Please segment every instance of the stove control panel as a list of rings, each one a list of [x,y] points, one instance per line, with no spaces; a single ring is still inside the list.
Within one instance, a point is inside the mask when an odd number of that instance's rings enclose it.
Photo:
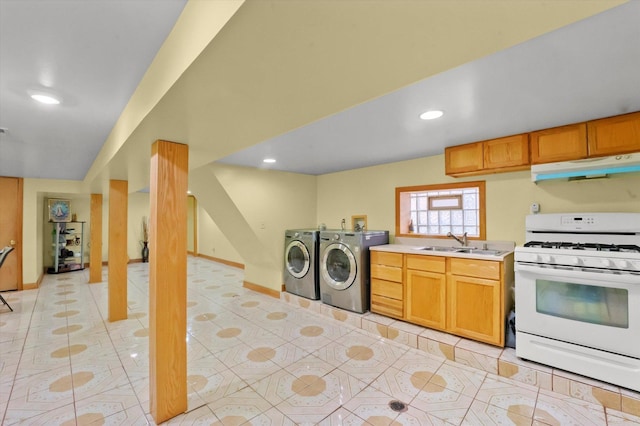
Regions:
[[[596,219],[594,216],[580,215],[561,215],[561,225],[566,226],[574,226],[579,225],[577,226],[585,225],[587,226],[596,224]]]

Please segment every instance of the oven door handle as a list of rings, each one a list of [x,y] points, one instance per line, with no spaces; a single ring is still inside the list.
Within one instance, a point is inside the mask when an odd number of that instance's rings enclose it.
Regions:
[[[612,283],[629,284],[636,284],[640,285],[640,275],[628,273],[618,273],[604,272],[586,271],[578,269],[564,269],[545,267],[538,267],[520,263],[516,263],[515,268],[516,274],[519,272],[541,276],[547,276],[560,277],[564,279],[585,279],[603,281]]]

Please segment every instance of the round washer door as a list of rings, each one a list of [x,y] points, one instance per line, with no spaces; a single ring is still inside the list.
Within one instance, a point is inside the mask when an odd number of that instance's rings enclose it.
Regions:
[[[310,269],[310,254],[306,246],[298,240],[295,240],[288,244],[285,253],[285,257],[286,267],[289,273],[294,277],[299,279],[304,277]]]
[[[329,286],[337,290],[345,290],[354,282],[357,272],[356,259],[349,247],[341,243],[332,243],[326,247],[323,253],[323,258],[321,264],[321,273],[324,280]]]

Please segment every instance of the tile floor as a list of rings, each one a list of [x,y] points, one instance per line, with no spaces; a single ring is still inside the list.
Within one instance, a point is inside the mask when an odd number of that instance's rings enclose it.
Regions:
[[[414,346],[380,336],[399,337],[392,325],[368,320],[372,313],[359,317],[333,309],[324,312],[297,306],[301,302],[284,294],[281,301],[243,288],[242,270],[199,258],[188,258],[188,411],[165,424],[250,425],[494,425],[601,425],[640,424],[640,417],[519,381],[448,359],[447,354],[429,350],[429,338],[417,339]],[[148,348],[148,263],[128,266],[128,319],[110,324],[107,320],[107,283],[87,284],[88,270],[56,275],[46,275],[39,289],[3,294],[16,312],[0,306],[0,417],[3,425],[136,425],[155,424],[149,413]],[[469,354],[482,354],[472,343],[468,341]],[[393,400],[404,403],[398,412],[390,407]],[[454,351],[459,349],[463,361],[464,345],[456,341]]]

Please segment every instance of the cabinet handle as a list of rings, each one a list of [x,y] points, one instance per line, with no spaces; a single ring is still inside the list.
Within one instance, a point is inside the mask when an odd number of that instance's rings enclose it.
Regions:
[[[15,246],[16,245],[16,241],[12,239],[11,241],[10,239],[10,244],[11,246]]]

